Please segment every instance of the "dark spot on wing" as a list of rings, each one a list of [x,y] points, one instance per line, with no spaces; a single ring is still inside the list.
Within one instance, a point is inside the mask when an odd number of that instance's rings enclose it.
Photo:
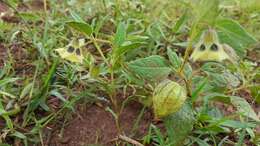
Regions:
[[[204,51],[206,48],[204,44],[202,44],[199,49],[200,51]]]
[[[215,43],[211,45],[210,50],[213,51],[218,51],[218,47]]]
[[[69,46],[67,50],[67,52],[71,53],[75,50],[74,47],[70,46]]]
[[[77,48],[76,51],[76,55],[81,55],[81,52],[79,48]]]

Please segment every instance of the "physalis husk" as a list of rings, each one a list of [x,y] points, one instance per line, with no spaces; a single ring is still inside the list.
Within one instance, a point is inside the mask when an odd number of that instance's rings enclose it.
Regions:
[[[73,40],[65,47],[56,49],[55,52],[56,50],[61,57],[62,58],[68,60],[72,62],[83,63],[84,56],[82,50],[83,45],[84,47],[85,41],[84,39],[80,39],[78,40]]]
[[[220,62],[227,59],[231,61],[232,62],[234,62],[238,60],[238,55],[237,57],[236,53],[233,48],[226,44],[221,44],[219,41],[217,33],[214,29],[211,29],[204,31],[201,37],[199,42],[195,45],[195,48],[192,54],[191,55],[191,60],[194,61],[216,61]]]
[[[154,93],[152,100],[153,100],[153,106],[155,117],[158,118],[164,117],[168,115],[172,114],[176,112],[181,108],[185,101],[187,97],[186,89],[177,83],[173,81],[169,80],[165,80],[156,87]]]

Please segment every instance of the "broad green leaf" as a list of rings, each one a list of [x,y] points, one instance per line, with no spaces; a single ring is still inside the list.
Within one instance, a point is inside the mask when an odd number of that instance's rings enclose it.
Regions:
[[[227,81],[225,77],[224,78],[223,73],[225,70],[225,66],[224,66],[219,63],[213,62],[207,62],[209,63],[205,63],[201,68],[203,71],[207,73],[209,80],[209,86],[210,84],[213,88],[211,89],[214,91],[223,91],[223,87],[226,87],[227,85]]]
[[[162,24],[158,23],[160,22],[156,22],[154,23],[149,25],[147,29],[147,31],[151,39],[154,39],[152,40],[157,41],[163,38],[167,39],[166,38],[166,37],[162,29]]]
[[[186,65],[185,63],[184,70],[184,74],[187,79],[190,79],[192,76],[192,68],[190,64],[188,62]]]
[[[254,111],[249,103],[243,98],[235,96],[231,96],[230,99],[231,97],[231,103],[236,107],[238,112],[242,115],[246,117],[248,117],[254,120],[259,121],[259,118]]]
[[[247,47],[256,43],[257,41],[254,37],[249,34],[239,23],[231,19],[219,19],[218,21],[217,19],[216,27],[218,28],[219,32],[218,34],[221,41],[223,43],[229,44],[232,48],[234,48],[238,55],[242,57],[245,55],[246,55],[245,52]]]
[[[216,93],[214,93],[204,97],[204,104],[206,104],[211,100],[219,101],[227,104],[231,104],[235,106],[239,114],[241,114],[241,115],[252,119],[259,122],[260,121],[259,118],[254,111],[248,102],[243,98],[236,96],[230,96],[222,94]]]
[[[71,21],[66,23],[66,24],[72,28],[88,36],[92,34],[93,31],[91,26],[88,24],[84,22]]]
[[[210,83],[213,87],[217,87],[221,88],[222,87],[226,87],[227,85],[227,81],[223,75],[224,74],[216,73],[209,73]]]
[[[220,73],[224,71],[225,70],[225,66],[222,65],[222,64],[215,62],[208,62],[204,64],[203,65],[201,68],[203,71],[207,72]]]
[[[162,79],[168,76],[171,71],[171,70],[167,65],[166,60],[162,57],[157,55],[153,55],[145,58],[138,59],[129,63],[128,64],[128,68],[130,71],[130,72],[134,73],[139,76],[145,79],[156,80]]]
[[[173,114],[169,116],[164,119],[164,123],[165,127],[166,127],[170,142],[175,146],[183,146],[183,142],[190,132],[192,131],[194,122],[195,122],[195,119],[191,105],[188,103],[186,103],[178,112]]]
[[[126,38],[126,25],[122,22],[118,24],[115,36],[114,35],[114,40],[113,44],[115,48],[116,49],[121,46],[124,42]]]
[[[204,104],[208,104],[209,101],[214,100],[212,101],[217,101],[228,104],[231,104],[231,100],[229,96],[227,95],[226,95],[219,93],[211,93],[211,94],[204,96],[203,100],[204,98]]]
[[[174,69],[176,69],[176,70],[180,67],[181,63],[181,61],[176,52],[172,51],[169,47],[167,50],[167,54],[171,64],[173,65]]]

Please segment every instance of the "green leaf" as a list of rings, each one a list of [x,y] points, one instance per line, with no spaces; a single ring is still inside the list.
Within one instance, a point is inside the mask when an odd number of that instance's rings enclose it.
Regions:
[[[256,104],[260,104],[260,85],[257,85],[250,87],[250,90],[254,100],[258,103]]]
[[[187,79],[191,78],[192,76],[192,68],[190,64],[188,62],[186,65],[185,63],[184,70],[184,74]]]
[[[200,81],[192,93],[191,98],[192,102],[195,102],[196,100],[199,96],[198,97],[199,94],[207,84],[208,82],[208,78],[206,77],[201,81]]]
[[[0,90],[0,95],[6,96],[11,98],[16,99],[16,96],[10,93]]]
[[[172,30],[174,33],[178,33],[186,22],[188,17],[187,12],[187,10],[177,21]]]
[[[254,120],[259,121],[259,118],[258,117],[248,102],[243,98],[235,96],[231,96],[230,99],[231,97],[231,103],[236,107],[238,112],[242,115],[246,117],[248,117]]]
[[[217,20],[216,27],[217,27],[219,31],[218,33],[220,41],[223,43],[229,44],[232,48],[234,48],[238,55],[242,57],[246,55],[245,53],[246,51],[245,49],[249,46],[255,44],[257,41],[254,37],[249,34],[239,23],[231,19],[219,19],[221,20]]]
[[[165,144],[165,142],[163,134],[162,134],[160,129],[155,126],[156,125],[151,124],[152,129],[155,133],[157,139],[156,139],[158,143],[162,146],[166,145]]]
[[[0,81],[0,88],[9,83],[12,83],[18,80],[20,78],[5,78],[1,80]]]
[[[124,44],[118,48],[115,49],[113,53],[113,57],[114,63],[116,63],[120,57],[129,51],[133,49],[135,49],[141,46],[143,43],[136,42],[136,43],[125,44],[124,46]]]
[[[116,49],[121,46],[124,42],[126,38],[126,25],[122,22],[118,24],[115,36],[114,35],[114,40],[113,44],[115,49]]]
[[[6,112],[2,103],[1,97],[0,99],[0,117],[1,115],[4,119],[8,128],[11,129],[13,129],[13,124],[11,118],[7,115],[3,114],[5,113],[6,113]]]
[[[195,119],[191,105],[188,103],[186,103],[178,112],[171,115],[164,119],[164,123],[165,127],[166,127],[170,142],[175,146],[183,146],[183,142],[190,132],[192,131],[194,122],[195,122]]]
[[[91,35],[93,31],[91,26],[88,24],[84,22],[71,21],[66,23],[69,27],[70,27],[88,36],[89,36]]]
[[[231,120],[225,120],[219,124],[222,126],[234,128],[252,128],[256,126],[255,124],[249,123],[244,123],[239,121]]]
[[[16,131],[12,134],[11,135],[21,139],[26,139],[26,137],[23,133]]]
[[[254,111],[248,102],[243,98],[236,96],[230,96],[222,94],[217,93],[213,93],[213,94],[208,95],[204,97],[204,104],[206,104],[211,100],[219,101],[227,104],[231,104],[235,106],[239,114],[241,114],[241,115],[252,119],[259,122],[259,118]]]
[[[210,146],[206,141],[199,138],[193,137],[191,137],[192,140],[196,142],[199,146]]]
[[[33,86],[33,83],[30,83],[26,85],[23,89],[20,95],[20,99],[24,98],[25,96],[29,94]]]
[[[212,93],[206,96],[204,96],[203,100],[204,98],[204,104],[208,104],[208,101],[214,100],[212,101],[217,101],[228,104],[231,104],[231,100],[229,96],[227,95],[222,94],[218,93]]]
[[[171,64],[173,65],[174,69],[178,70],[177,69],[181,66],[181,61],[177,54],[175,53],[177,52],[172,51],[169,47],[167,50],[167,54],[169,58]]]
[[[46,78],[44,79],[44,83],[41,89],[40,89],[41,91],[36,95],[35,96],[29,105],[29,111],[33,111],[38,108],[39,104],[43,109],[45,109],[47,112],[49,108],[48,107],[46,104],[46,99],[49,92],[49,89],[54,80],[54,78],[59,61],[59,59],[55,59],[52,65],[47,74]]]
[[[128,64],[128,69],[133,73],[145,79],[152,80],[157,80],[162,79],[168,76],[171,71],[171,69],[167,66],[166,61],[163,57],[157,55],[153,55],[145,58],[138,59],[129,63]]]
[[[31,21],[39,21],[41,19],[40,16],[39,16],[34,13],[29,12],[31,13],[28,12],[21,12],[23,13],[19,13],[19,16],[23,18],[24,20]]]
[[[204,64],[203,65],[201,68],[202,70],[208,73],[210,72],[215,73],[220,73],[224,71],[225,70],[225,66],[222,65],[222,64],[215,62],[208,62]]]

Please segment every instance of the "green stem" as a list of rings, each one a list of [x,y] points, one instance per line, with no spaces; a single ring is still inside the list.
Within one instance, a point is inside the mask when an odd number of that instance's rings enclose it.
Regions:
[[[197,24],[195,23],[192,28],[191,30],[189,42],[187,47],[185,51],[184,57],[184,61],[182,63],[180,68],[178,72],[180,76],[184,81],[185,82],[188,95],[189,96],[193,95],[192,94],[192,87],[190,79],[186,79],[186,78],[183,72],[186,64],[188,61],[188,60],[193,48],[193,41],[196,35],[197,31]]]
[[[117,128],[118,129],[118,133],[121,133],[120,123],[119,120],[120,114],[120,110],[119,110],[117,101],[115,97],[116,90],[115,88],[114,75],[113,64],[111,65],[108,61],[101,49],[97,43],[98,41],[100,42],[112,44],[108,41],[107,41],[99,39],[94,38],[94,36],[91,36],[91,38],[96,48],[103,59],[107,65],[111,70],[110,77],[110,81],[111,79],[110,83],[112,87],[112,91],[110,95],[109,94],[110,98],[110,99],[114,107],[116,112],[117,118],[115,119]]]
[[[108,66],[109,68],[110,65],[105,56],[100,47],[97,43],[96,37],[95,39],[94,36],[91,36],[92,41],[94,44],[99,53],[105,62]]]

